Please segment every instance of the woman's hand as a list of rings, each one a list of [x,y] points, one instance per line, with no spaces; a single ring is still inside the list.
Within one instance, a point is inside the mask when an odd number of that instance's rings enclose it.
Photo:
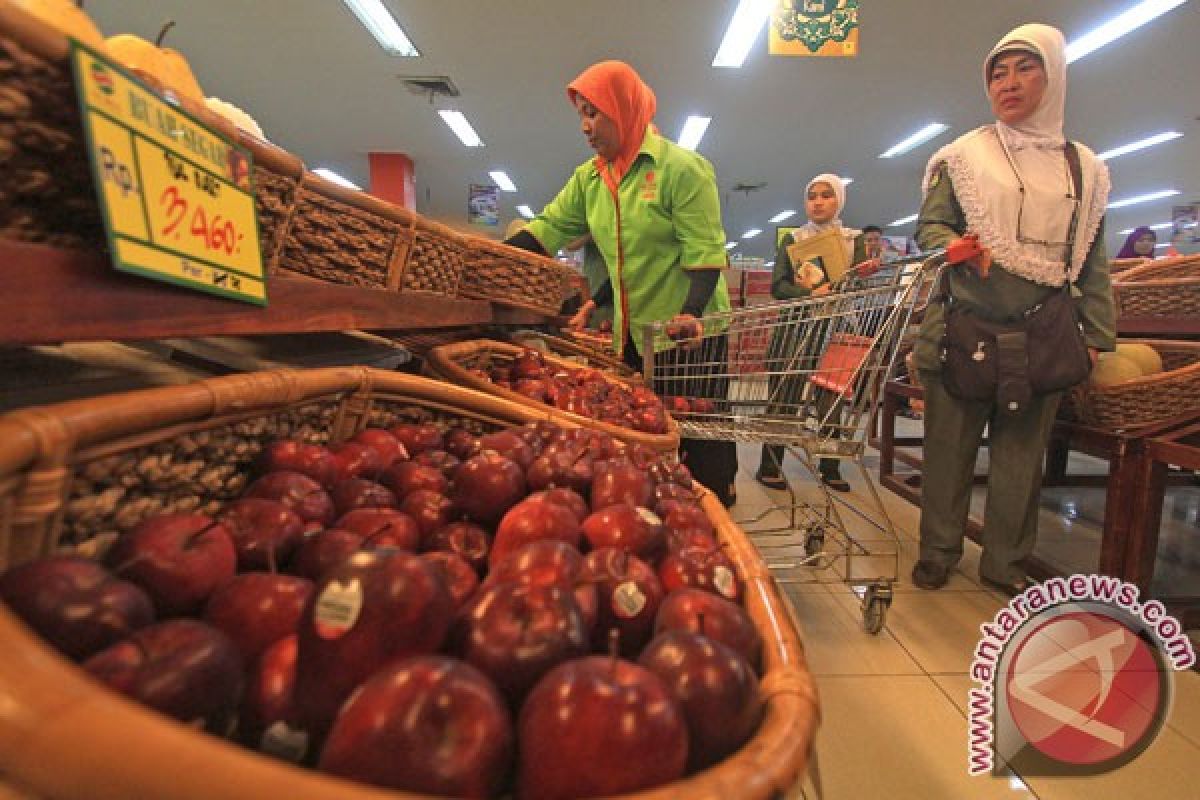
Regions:
[[[703,335],[703,325],[697,318],[689,314],[679,314],[672,318],[666,327],[666,333],[669,338],[676,342],[678,346],[688,350],[695,349],[700,346]]]
[[[879,258],[871,258],[856,265],[852,268],[855,273],[861,277],[869,277],[877,272],[883,264]]]
[[[824,283],[819,286],[811,290],[811,296],[818,297],[828,295],[832,289],[828,283]]]
[[[1088,347],[1088,352],[1091,364],[1093,370],[1096,366],[1098,361],[1099,353],[1098,349],[1093,347]]]
[[[588,299],[581,307],[570,319],[567,324],[568,330],[575,331],[582,330],[586,325],[592,312],[596,307],[595,301]]]

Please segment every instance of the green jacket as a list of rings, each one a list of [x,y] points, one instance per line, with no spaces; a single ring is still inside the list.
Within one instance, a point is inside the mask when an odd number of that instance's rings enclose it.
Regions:
[[[795,300],[807,298],[811,295],[811,290],[797,285],[794,280],[795,265],[791,263],[788,248],[795,243],[793,233],[786,233],[780,243],[776,255],[771,284],[771,296],[778,300]],[[865,237],[861,234],[855,238],[851,266],[859,264],[866,260]]]
[[[609,279],[607,264],[594,242],[589,240],[584,246],[582,272],[588,284],[588,296],[593,296]],[[613,307],[611,303],[595,307],[589,318],[588,327],[596,327],[602,321],[613,321]]]
[[[996,320],[1012,319],[1045,300],[1056,288],[1035,283],[1005,270],[1003,264],[993,263],[987,279],[982,279],[971,269],[949,268],[942,274],[949,277],[951,291],[956,302],[963,302],[985,318]],[[1105,351],[1115,349],[1116,331],[1115,311],[1102,221],[1073,290],[1088,346]],[[916,239],[923,250],[939,249],[967,232],[967,222],[954,191],[948,171],[943,164],[936,175],[920,212]],[[917,368],[927,370],[940,370],[940,344],[944,328],[944,308],[940,302],[930,302],[922,322],[914,350]]]
[[[631,334],[636,348],[641,349],[643,332],[651,322],[668,320],[680,312],[691,284],[684,271],[698,269],[723,269],[726,265],[725,236],[721,221],[719,197],[713,167],[704,157],[680,147],[648,130],[636,159],[618,187],[617,204],[592,159],[577,168],[559,194],[526,228],[550,254],[568,242],[589,230],[606,263],[615,298],[614,343],[622,349],[627,331]],[[720,278],[704,314],[729,310],[731,306],[724,276]]]

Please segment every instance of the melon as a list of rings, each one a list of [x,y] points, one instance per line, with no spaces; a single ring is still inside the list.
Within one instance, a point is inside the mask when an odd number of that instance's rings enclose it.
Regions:
[[[1102,353],[1090,377],[1091,384],[1098,387],[1106,387],[1121,383],[1141,377],[1143,373],[1137,362],[1116,353]]]
[[[1118,343],[1116,350],[1116,355],[1130,360],[1137,364],[1141,371],[1142,375],[1150,375],[1159,373],[1163,371],[1163,365],[1161,356],[1154,348],[1146,344],[1138,343]]]
[[[235,105],[216,97],[207,97],[205,101],[206,106],[212,111],[230,122],[240,129],[253,135],[265,141],[266,137],[258,123],[243,110]]]

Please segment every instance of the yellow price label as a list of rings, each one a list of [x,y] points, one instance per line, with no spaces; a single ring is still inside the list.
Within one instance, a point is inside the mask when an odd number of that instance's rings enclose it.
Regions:
[[[167,102],[112,62],[75,42],[72,57],[93,172],[115,268],[121,270],[260,305],[266,305],[266,287],[252,185],[252,155]]]

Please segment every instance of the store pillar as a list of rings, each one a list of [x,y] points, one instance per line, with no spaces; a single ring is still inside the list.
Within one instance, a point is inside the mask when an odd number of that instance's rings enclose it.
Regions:
[[[415,169],[413,160],[404,153],[377,153],[373,152],[368,154],[370,173],[370,194],[410,210],[415,210],[416,189],[415,184]]]

